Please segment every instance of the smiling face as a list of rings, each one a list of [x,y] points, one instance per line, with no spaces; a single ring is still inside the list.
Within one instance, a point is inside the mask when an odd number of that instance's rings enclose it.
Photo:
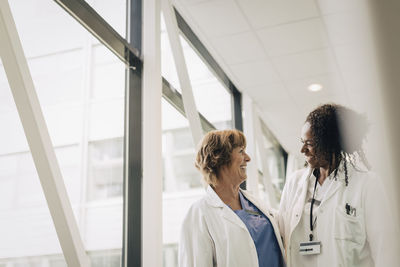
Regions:
[[[224,168],[226,172],[226,173],[235,184],[239,184],[246,180],[247,176],[246,171],[247,167],[247,163],[251,160],[249,156],[245,151],[245,147],[237,147],[233,149],[231,156],[231,161],[229,165]]]
[[[325,167],[329,164],[327,160],[315,150],[315,142],[313,139],[312,131],[311,130],[311,126],[309,122],[306,122],[303,127],[302,130],[301,136],[301,140],[303,144],[301,148],[301,154],[302,152],[305,156],[307,162],[311,168],[316,168]]]

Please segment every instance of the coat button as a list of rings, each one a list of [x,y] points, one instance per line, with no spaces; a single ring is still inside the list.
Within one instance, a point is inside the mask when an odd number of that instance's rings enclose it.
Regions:
[[[298,217],[298,214],[296,214],[296,217]]]

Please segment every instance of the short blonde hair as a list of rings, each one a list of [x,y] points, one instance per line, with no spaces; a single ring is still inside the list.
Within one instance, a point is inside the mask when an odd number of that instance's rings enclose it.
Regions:
[[[230,165],[231,161],[231,155],[233,150],[237,147],[246,147],[246,140],[244,135],[241,131],[237,130],[215,130],[207,133],[203,138],[200,144],[197,154],[195,164],[196,168],[200,170],[203,175],[203,179],[207,184],[215,186],[218,180],[218,173],[221,167],[225,165]]]

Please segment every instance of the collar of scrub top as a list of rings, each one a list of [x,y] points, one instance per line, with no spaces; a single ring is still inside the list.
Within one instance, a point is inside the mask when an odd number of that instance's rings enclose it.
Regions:
[[[247,211],[245,212],[250,211],[254,210],[253,209],[250,205],[248,205],[249,202],[245,197],[242,192],[239,192],[239,197],[242,208],[242,210]]]

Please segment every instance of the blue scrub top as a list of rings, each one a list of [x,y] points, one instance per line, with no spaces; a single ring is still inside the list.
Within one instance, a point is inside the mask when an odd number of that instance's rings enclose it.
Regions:
[[[239,190],[239,195],[242,208],[241,210],[233,210],[240,218],[246,226],[255,244],[257,252],[259,264],[259,267],[279,267],[283,266],[283,261],[279,245],[276,239],[275,233],[271,223],[269,219],[254,205],[244,197]]]

